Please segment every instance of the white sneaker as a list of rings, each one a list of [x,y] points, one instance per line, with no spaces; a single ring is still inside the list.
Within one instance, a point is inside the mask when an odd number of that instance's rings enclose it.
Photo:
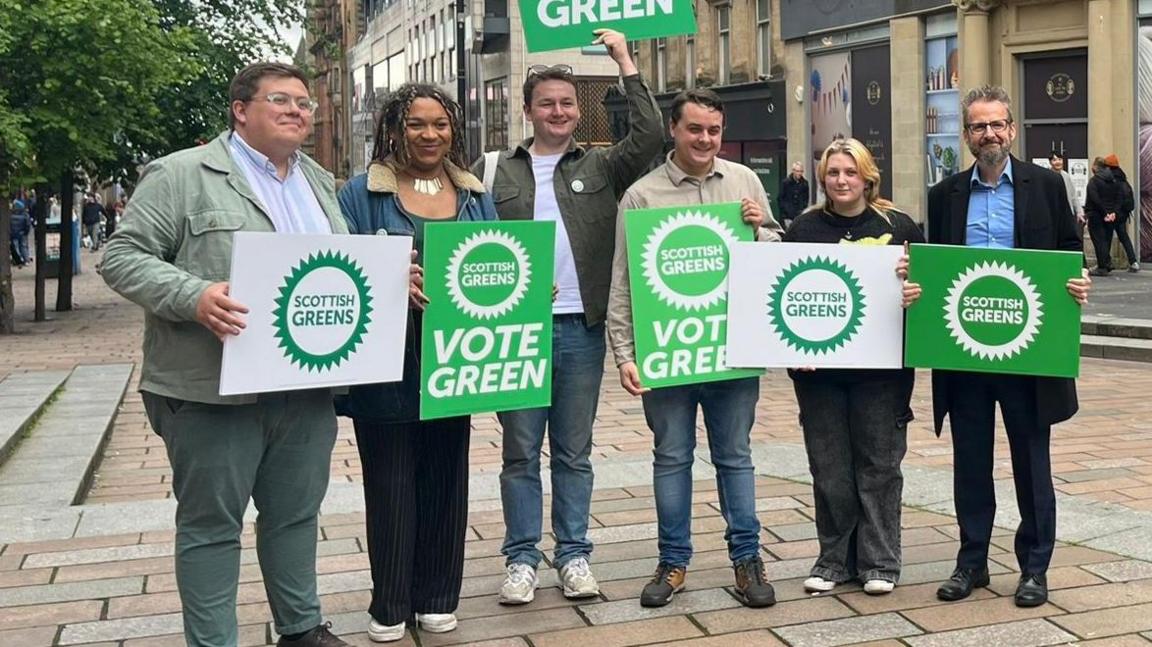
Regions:
[[[517,605],[530,603],[534,599],[535,591],[538,585],[538,578],[534,567],[522,563],[516,563],[506,566],[506,577],[499,592],[498,603],[508,605]]]
[[[563,585],[563,593],[566,598],[577,599],[596,597],[601,593],[598,584],[592,573],[587,559],[583,557],[578,557],[566,563],[560,570],[560,575]]]
[[[837,584],[833,581],[827,580],[821,577],[813,576],[806,579],[803,583],[804,589],[809,592],[827,592],[832,590]]]
[[[368,631],[369,639],[374,642],[394,642],[402,639],[405,634],[406,623],[402,622],[396,625],[384,625],[379,623],[374,620],[370,620]]]
[[[895,584],[892,582],[886,580],[876,579],[871,579],[864,583],[863,590],[870,595],[881,595],[890,593],[894,590]]]
[[[432,633],[442,633],[449,632],[457,628],[457,617],[452,613],[436,613],[432,614],[415,614],[416,621],[420,629]]]

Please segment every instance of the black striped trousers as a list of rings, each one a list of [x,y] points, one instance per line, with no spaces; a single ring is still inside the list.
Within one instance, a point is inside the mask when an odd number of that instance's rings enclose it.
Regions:
[[[462,580],[468,504],[468,454],[470,435],[470,417],[459,417],[433,421],[390,424],[353,420],[362,466],[365,497],[368,550],[373,584],[370,614],[378,622],[390,626],[410,619],[412,613],[452,613],[457,608]]]

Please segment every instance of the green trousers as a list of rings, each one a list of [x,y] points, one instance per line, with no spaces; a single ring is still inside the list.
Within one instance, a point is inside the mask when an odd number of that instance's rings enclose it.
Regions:
[[[257,555],[278,634],[302,633],[322,623],[316,584],[317,516],[329,482],[330,457],[338,428],[329,389],[262,394],[254,405],[215,405],[180,400],[144,392],[144,404],[153,429],[163,438],[173,471],[173,491],[177,500],[175,554],[175,574],[181,600],[187,645],[194,647],[235,647],[238,639],[236,599],[240,565],[243,518],[250,498],[258,511],[256,525]]]

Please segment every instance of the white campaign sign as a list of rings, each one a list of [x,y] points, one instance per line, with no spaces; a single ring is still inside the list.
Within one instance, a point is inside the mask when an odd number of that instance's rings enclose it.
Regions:
[[[866,245],[791,243],[770,245],[742,242],[732,245],[729,279],[727,361],[729,367],[899,368],[903,366],[903,311],[900,305],[902,290],[895,269],[903,248],[895,245]]]
[[[234,236],[229,296],[248,307],[245,330],[224,342],[219,394],[228,395],[396,381],[402,379],[406,327],[411,237],[337,235],[288,235],[269,233],[237,232]]]

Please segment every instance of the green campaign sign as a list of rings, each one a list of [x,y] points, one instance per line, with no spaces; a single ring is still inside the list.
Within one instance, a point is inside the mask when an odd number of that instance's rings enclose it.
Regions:
[[[625,213],[625,223],[637,363],[642,384],[652,388],[731,379],[763,374],[760,370],[726,368],[728,276],[732,244],[753,239],[753,230],[743,222],[739,202],[681,207],[630,210]]]
[[[595,40],[594,30],[606,28],[620,31],[630,40],[644,39],[696,33],[696,24],[693,0],[520,0],[521,17],[529,53],[584,46]]]
[[[425,292],[429,300],[423,319],[421,377],[421,419],[431,419],[475,413],[548,406],[551,402],[552,304],[555,222],[518,221],[514,222],[427,223],[424,254]]]
[[[905,365],[916,367],[1063,377],[1077,377],[1080,357],[1080,307],[1067,292],[1066,282],[1081,275],[1082,254],[1071,252],[990,249],[916,244],[910,248],[910,281],[921,283],[923,295],[906,313]]]

